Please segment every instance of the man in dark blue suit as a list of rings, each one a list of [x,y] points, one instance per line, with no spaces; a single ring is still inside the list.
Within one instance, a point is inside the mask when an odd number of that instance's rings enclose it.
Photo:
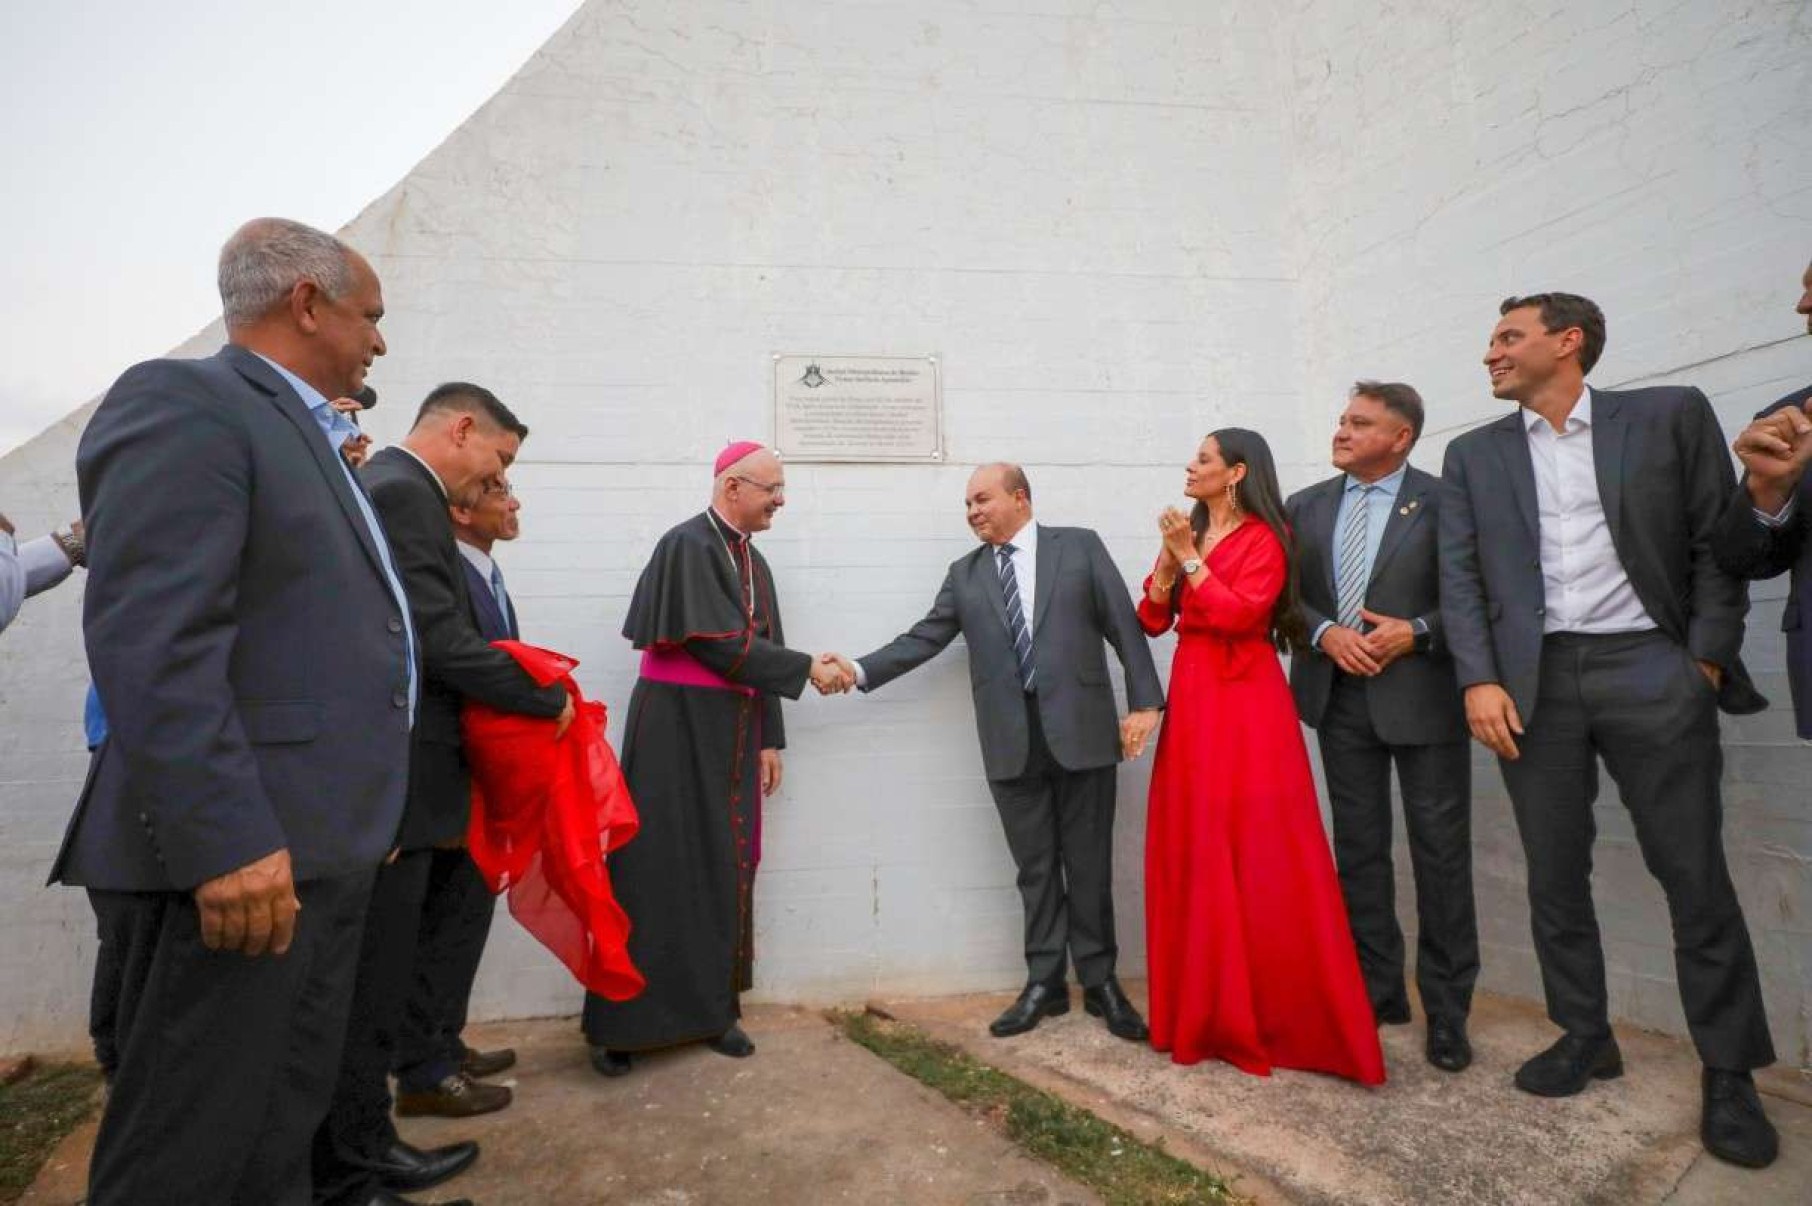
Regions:
[[[477,1051],[466,1046],[460,1037],[467,1020],[470,996],[494,915],[494,898],[463,842],[432,850],[413,977],[392,1061],[397,1081],[397,1112],[402,1115],[470,1115],[509,1103],[509,1089],[470,1083],[476,1078],[495,1075],[515,1065],[514,1050]],[[514,607],[491,552],[497,542],[515,540],[520,533],[519,503],[505,475],[489,480],[469,506],[456,503],[448,508],[467,586],[470,618],[486,642],[521,638]],[[444,1088],[449,1077],[464,1074],[457,1092]]]
[[[218,275],[230,345],[204,361],[153,360],[125,372],[84,431],[76,463],[90,562],[84,616],[88,658],[110,722],[50,878],[87,888],[101,930],[121,942],[116,1026],[118,1061],[91,1163],[88,1201],[100,1206],[209,1202],[300,1206],[310,1200],[309,1138],[326,1110],[346,1024],[353,971],[374,871],[394,842],[403,807],[416,670],[408,605],[383,530],[336,448],[351,429],[326,400],[358,391],[371,361],[384,353],[381,286],[369,263],[335,238],[292,221],[260,218],[239,230],[222,249]]]
[[[1812,385],[1784,397],[1759,413],[1733,444],[1746,473],[1723,515],[1716,535],[1715,556],[1726,572],[1747,579],[1766,579],[1791,571],[1790,586],[1782,621],[1787,643],[1787,672],[1795,710],[1798,736],[1812,740],[1812,642],[1807,641],[1802,616],[1812,579],[1812,484],[1803,472],[1812,455]],[[1812,334],[1812,267],[1807,266],[1796,311],[1805,318],[1808,334]]]

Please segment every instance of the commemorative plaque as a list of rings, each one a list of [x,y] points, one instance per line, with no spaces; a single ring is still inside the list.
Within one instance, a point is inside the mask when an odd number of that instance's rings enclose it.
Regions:
[[[939,365],[935,356],[818,356],[777,354],[773,358],[773,389],[776,449],[788,460],[826,462],[937,462],[943,459]]]

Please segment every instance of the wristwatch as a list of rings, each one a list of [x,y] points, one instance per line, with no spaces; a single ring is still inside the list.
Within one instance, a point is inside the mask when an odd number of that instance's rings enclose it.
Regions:
[[[85,566],[85,540],[72,531],[59,530],[51,532],[51,536],[68,559],[73,568]]]
[[[1180,567],[1182,574],[1186,577],[1192,577],[1203,567],[1203,562],[1198,558],[1192,558],[1182,562]]]

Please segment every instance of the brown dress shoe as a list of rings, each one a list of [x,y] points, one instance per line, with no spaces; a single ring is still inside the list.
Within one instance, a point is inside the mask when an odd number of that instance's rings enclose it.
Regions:
[[[513,1101],[512,1089],[473,1080],[462,1072],[447,1077],[427,1092],[399,1093],[396,1099],[396,1111],[399,1116],[425,1116],[468,1117],[501,1110]]]
[[[503,1048],[491,1051],[482,1051],[466,1048],[462,1059],[461,1070],[468,1078],[479,1079],[499,1074],[513,1067],[518,1059],[513,1048]]]

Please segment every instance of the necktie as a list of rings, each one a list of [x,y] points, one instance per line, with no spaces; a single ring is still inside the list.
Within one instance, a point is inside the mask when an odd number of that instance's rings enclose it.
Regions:
[[[1342,531],[1338,563],[1337,594],[1338,624],[1359,631],[1367,583],[1367,568],[1365,556],[1368,540],[1369,514],[1369,496],[1376,487],[1367,484],[1359,486],[1357,492],[1349,497],[1349,503]]]
[[[512,640],[517,638],[517,629],[509,598],[499,566],[493,563],[490,578],[490,586],[507,633]]]
[[[1027,695],[1034,690],[1034,670],[1031,640],[1018,588],[1012,555],[1017,549],[1011,544],[1005,544],[997,548],[999,574],[1022,686]]]

